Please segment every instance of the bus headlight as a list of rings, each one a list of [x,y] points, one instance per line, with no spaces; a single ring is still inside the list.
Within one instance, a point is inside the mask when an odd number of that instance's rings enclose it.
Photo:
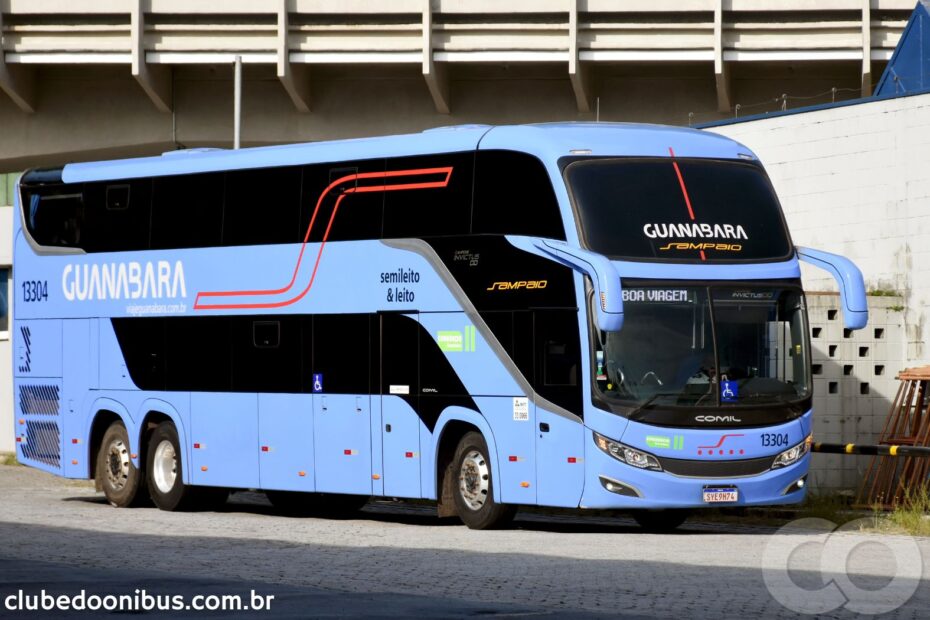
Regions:
[[[809,452],[812,442],[812,435],[808,435],[803,441],[778,455],[773,462],[772,469],[787,466],[794,464]]]
[[[607,438],[593,431],[594,440],[597,446],[603,451],[614,458],[629,465],[642,469],[648,469],[662,472],[662,468],[657,458],[650,454],[625,445]]]

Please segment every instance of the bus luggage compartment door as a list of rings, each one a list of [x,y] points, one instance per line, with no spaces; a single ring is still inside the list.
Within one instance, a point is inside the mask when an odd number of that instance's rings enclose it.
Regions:
[[[317,492],[367,495],[371,493],[370,395],[334,394],[314,394],[313,400],[314,414],[314,447],[316,466],[316,488]]]
[[[258,395],[253,393],[223,393],[195,392],[190,395],[191,409],[191,465],[190,480],[196,485],[238,488],[258,488],[260,484],[258,447]]]
[[[313,416],[312,394],[259,394],[259,428],[261,489],[314,492]]]

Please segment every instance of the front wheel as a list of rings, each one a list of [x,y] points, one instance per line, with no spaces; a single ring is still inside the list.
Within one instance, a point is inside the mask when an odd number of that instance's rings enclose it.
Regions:
[[[127,430],[121,421],[115,421],[107,429],[103,437],[100,449],[97,454],[95,472],[98,488],[102,489],[109,503],[115,507],[127,507],[140,504],[146,499],[144,474],[133,465],[130,450],[130,442]]]
[[[183,468],[179,440],[176,428],[172,422],[166,421],[158,425],[153,431],[149,440],[146,471],[149,490],[152,500],[158,508],[168,511],[175,511],[205,508],[225,503],[229,492],[225,489],[202,487],[194,487],[184,484],[182,477]]]
[[[461,520],[471,529],[494,529],[507,524],[512,520],[516,512],[516,507],[499,504],[493,499],[493,482],[488,448],[482,434],[475,432],[470,432],[461,439],[457,448],[451,474],[457,476],[453,481],[453,494],[456,512]]]

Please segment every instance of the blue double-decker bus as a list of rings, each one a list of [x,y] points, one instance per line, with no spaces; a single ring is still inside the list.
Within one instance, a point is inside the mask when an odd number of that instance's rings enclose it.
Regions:
[[[522,506],[623,509],[649,528],[675,527],[694,507],[793,504],[804,498],[811,442],[811,354],[799,261],[830,271],[837,278],[847,328],[862,328],[868,319],[862,273],[844,257],[793,246],[771,183],[754,153],[730,139],[694,130],[627,124],[546,124],[502,127],[465,126],[400,136],[227,151],[207,149],[27,171],[19,181],[15,239],[14,380],[17,456],[24,463],[68,478],[92,478],[115,507],[150,501],[164,510],[189,509],[224,500],[231,489],[261,489],[282,509],[333,512],[356,510],[371,497],[435,499],[442,516],[456,515],[472,529],[501,526]]]

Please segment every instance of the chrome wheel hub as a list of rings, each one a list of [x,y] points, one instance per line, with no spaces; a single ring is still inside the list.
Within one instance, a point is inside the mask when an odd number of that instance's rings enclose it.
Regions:
[[[174,488],[177,476],[177,456],[173,444],[168,440],[162,440],[156,448],[152,464],[153,470],[153,479],[158,490],[162,493],[167,494]]]
[[[463,460],[459,474],[459,489],[462,498],[469,509],[475,511],[480,510],[487,500],[490,487],[490,474],[487,460],[478,450],[471,450]]]
[[[121,491],[127,484],[130,471],[130,457],[128,448],[121,439],[115,439],[107,446],[106,467],[106,474],[108,485],[115,491]]]

